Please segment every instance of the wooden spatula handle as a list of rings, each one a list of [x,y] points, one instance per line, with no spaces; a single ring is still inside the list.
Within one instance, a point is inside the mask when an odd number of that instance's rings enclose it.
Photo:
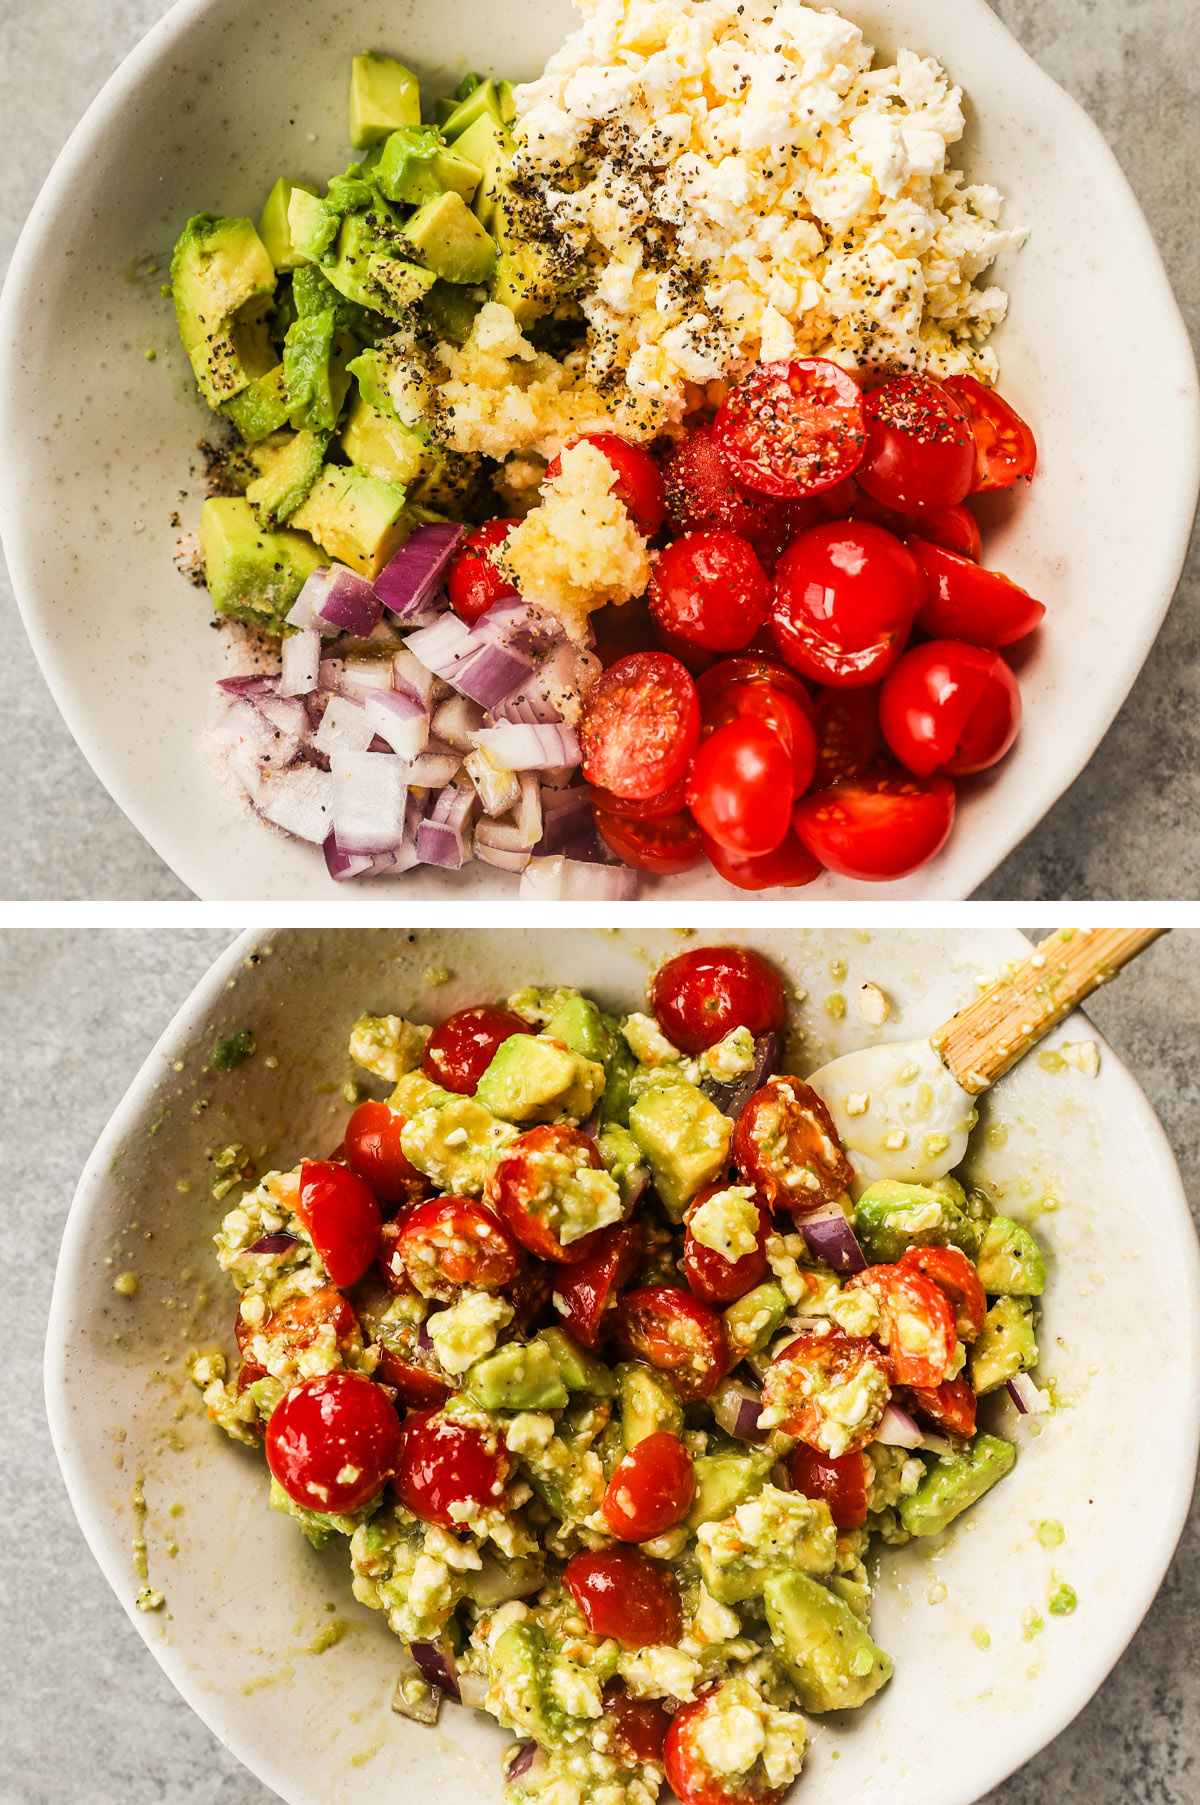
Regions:
[[[1049,1030],[1167,930],[1060,929],[1038,945],[1037,950],[1006,979],[992,986],[930,1036],[933,1045],[964,1090],[981,1093],[1005,1074]]]

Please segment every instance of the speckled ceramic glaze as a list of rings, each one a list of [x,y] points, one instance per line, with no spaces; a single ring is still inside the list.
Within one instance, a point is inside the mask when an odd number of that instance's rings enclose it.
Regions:
[[[49,1326],[46,1378],[53,1439],[81,1525],[107,1577],[170,1679],[227,1745],[290,1805],[366,1805],[419,1798],[423,1805],[499,1805],[498,1755],[507,1738],[489,1721],[447,1705],[435,1731],[391,1714],[397,1646],[380,1617],[353,1602],[345,1546],[314,1554],[291,1521],[268,1510],[264,1463],[208,1423],[183,1370],[188,1350],[230,1345],[235,1291],[216,1269],[210,1239],[224,1206],[210,1199],[206,1152],[235,1138],[253,1149],[262,1171],[332,1147],[342,1132],[348,1025],[361,1010],[406,1012],[427,1020],[525,981],[579,984],[615,1010],[640,1003],[648,966],[680,944],[668,934],[341,931],[247,935],[214,967],[154,1050],[88,1163],[66,1229]],[[1134,1080],[1102,1042],[1098,1077],[1026,1061],[986,1099],[967,1162],[1013,1216],[1034,1222],[1049,1264],[1038,1378],[1060,1405],[1045,1418],[1020,1420],[1002,1393],[981,1415],[1020,1449],[1014,1474],[941,1539],[883,1555],[873,1632],[895,1659],[895,1678],[863,1712],[812,1720],[813,1744],[796,1797],[829,1805],[969,1805],[1042,1747],[1084,1706],[1130,1639],[1163,1577],[1188,1509],[1200,1430],[1200,1263],[1190,1217],[1166,1139]],[[793,1010],[792,1064],[802,1072],[869,1040],[923,1036],[975,992],[977,976],[1028,950],[1017,933],[734,935],[774,957],[807,1000]],[[870,979],[892,1001],[883,1031],[826,1013],[827,996]],[[142,1479],[149,1581],[167,1595],[161,1613],[137,1614],[132,1494]],[[249,1025],[259,1052],[231,1074],[210,1069],[214,1042]],[[1079,1594],[1073,1616],[1049,1616],[1047,1598],[1061,1579]],[[1095,1035],[1079,1015],[1051,1036],[1050,1046]],[[136,1298],[114,1294],[115,1272],[138,1274]],[[1036,1526],[1061,1523],[1062,1545],[1044,1547]],[[426,974],[441,966],[452,978],[432,991]]]
[[[418,69],[428,94],[447,90],[469,64],[529,78],[573,26],[567,0],[459,0],[452,8],[415,0],[181,0],[104,89],[69,143],[36,206],[14,260],[0,322],[0,521],[23,615],[47,679],[87,758],[134,823],[185,882],[204,898],[516,896],[516,881],[485,866],[335,887],[318,852],[262,826],[215,786],[199,750],[221,660],[205,602],[174,570],[172,510],[194,528],[203,491],[195,444],[212,424],[193,387],[160,284],[177,230],[198,209],[255,214],[277,173],[317,179],[344,165],[347,58],[365,45],[397,52]],[[1085,114],[1031,62],[981,0],[848,0],[846,9],[885,52],[904,44],[942,57],[971,100],[965,169],[1007,193],[1009,223],[1028,222],[1033,238],[996,273],[1013,297],[1010,320],[998,337],[1005,392],[1037,428],[1044,465],[1036,489],[993,507],[988,557],[1048,603],[1046,629],[1017,651],[1027,722],[1016,751],[997,773],[965,785],[956,833],[937,863],[883,891],[826,876],[807,895],[963,898],[1006,855],[1082,769],[1127,693],[1157,631],[1179,575],[1195,502],[1198,464],[1195,372],[1187,340],[1149,232],[1115,160]],[[646,885],[646,895],[718,897],[732,892],[708,869]],[[1153,381],[1138,374],[1146,347],[1152,347]]]

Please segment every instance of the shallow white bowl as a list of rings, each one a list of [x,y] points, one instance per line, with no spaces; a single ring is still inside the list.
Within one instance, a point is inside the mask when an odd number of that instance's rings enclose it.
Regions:
[[[381,1618],[352,1601],[344,1546],[315,1555],[290,1520],[267,1510],[264,1464],[209,1425],[182,1369],[188,1349],[229,1344],[235,1293],[215,1267],[210,1238],[223,1207],[209,1199],[205,1152],[234,1138],[254,1149],[261,1170],[329,1149],[342,1135],[347,1028],[359,1011],[406,1011],[429,1020],[527,981],[576,983],[615,1009],[640,1003],[648,965],[680,947],[672,934],[321,931],[247,934],[213,968],[152,1052],[86,1166],[66,1229],[50,1318],[45,1378],[52,1434],[75,1510],[98,1561],[163,1670],[219,1737],[290,1805],[361,1805],[418,1795],[429,1805],[498,1801],[501,1731],[474,1713],[446,1706],[435,1732],[389,1714],[397,1647]],[[1161,1581],[1188,1511],[1200,1431],[1200,1257],[1173,1159],[1149,1104],[1115,1056],[1104,1047],[1098,1079],[1047,1071],[1029,1059],[987,1098],[969,1161],[1018,1218],[1033,1215],[1049,1258],[1039,1382],[1052,1384],[1062,1408],[1022,1422],[1006,1399],[986,1406],[985,1419],[1020,1446],[1014,1475],[940,1541],[884,1554],[874,1633],[896,1659],[896,1677],[863,1713],[813,1720],[813,1744],[797,1798],[852,1805],[968,1805],[1041,1748],[1084,1706],[1129,1641]],[[834,1024],[825,1011],[831,959],[846,960],[845,991],[871,978],[893,1001],[887,1038],[925,1034],[975,992],[975,976],[1029,950],[1018,933],[728,934],[763,949],[808,997],[794,1012],[793,1052],[802,1071],[869,1038],[853,1017]],[[136,1614],[131,1491],[144,1476],[149,1579],[167,1594],[162,1614]],[[217,1077],[207,1065],[216,1040],[249,1025],[259,1052],[235,1072]],[[1079,1608],[1068,1619],[1045,1616],[1055,1574],[1076,1587]],[[1047,1551],[1034,1533],[1046,1518],[1064,1525],[1063,1546]],[[136,1299],[114,1295],[113,1273],[138,1272]],[[1129,1465],[1138,1469],[1137,1534],[1130,1535]],[[335,1646],[314,1654],[313,1641],[334,1622],[345,1631]],[[1031,1609],[1046,1618],[1042,1634],[1027,1641],[1022,1618]],[[1075,1016],[1051,1043],[1095,1033]],[[425,975],[443,965],[453,977],[432,991]]]
[[[517,882],[484,866],[335,886],[319,854],[242,814],[214,784],[198,750],[220,662],[205,603],[173,570],[173,507],[193,527],[202,491],[195,445],[213,421],[195,397],[158,274],[139,277],[137,260],[155,252],[162,272],[181,222],[198,210],[256,214],[277,173],[320,178],[343,166],[348,57],[368,44],[397,52],[418,69],[428,92],[445,92],[469,64],[530,78],[573,25],[567,0],[393,4],[390,0],[180,0],[103,90],[65,149],[25,227],[0,309],[0,525],[24,619],[48,682],[85,755],[124,811],[184,882],[203,898],[515,896]],[[1088,117],[1027,57],[982,0],[847,0],[846,9],[885,51],[902,44],[941,56],[972,102],[964,166],[1008,195],[1008,221],[1032,226],[1031,243],[997,272],[1013,300],[999,343],[1006,393],[1039,431],[1043,473],[1030,495],[998,504],[988,557],[1049,604],[1046,629],[1018,653],[1027,721],[1016,751],[996,774],[965,785],[957,830],[937,863],[883,891],[825,876],[809,896],[965,897],[1023,837],[1083,768],[1126,696],[1158,630],[1182,568],[1200,469],[1195,372],[1189,344],[1150,234],[1118,165]],[[646,894],[727,897],[734,893],[708,869],[646,886]]]

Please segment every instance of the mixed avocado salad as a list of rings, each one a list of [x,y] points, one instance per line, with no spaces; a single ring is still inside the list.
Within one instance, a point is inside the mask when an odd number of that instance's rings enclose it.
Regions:
[[[293,1517],[316,1546],[347,1539],[356,1597],[382,1611],[403,1646],[393,1708],[431,1724],[445,1696],[486,1711],[516,1736],[503,1758],[506,1799],[649,1805],[666,1779],[684,1805],[758,1805],[780,1799],[803,1765],[807,1715],[862,1706],[888,1682],[893,1662],[871,1637],[870,1548],[938,1535],[1012,1469],[1015,1448],[976,1420],[978,1400],[1030,1381],[1044,1262],[1032,1235],[954,1179],[860,1186],[818,1094],[786,1069],[784,986],[751,951],[710,946],[681,953],[652,975],[648,1010],[617,1017],[574,988],[522,988],[505,1003],[458,1009],[435,1029],[388,1014],[354,1023],[350,1055],[388,1090],[354,1108],[336,1151],[266,1177],[227,1213],[216,1239],[218,1260],[239,1288],[236,1370],[211,1353],[193,1366],[212,1420],[268,1457],[271,1505]]]

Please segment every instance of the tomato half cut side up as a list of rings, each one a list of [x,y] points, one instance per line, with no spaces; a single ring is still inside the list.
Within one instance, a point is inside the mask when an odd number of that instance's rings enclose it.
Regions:
[[[800,888],[812,883],[822,874],[823,868],[793,832],[789,832],[779,846],[765,855],[752,856],[733,853],[708,836],[702,836],[705,851],[714,869],[726,882],[743,891],[756,892],[778,888]]]
[[[685,775],[669,788],[657,796],[640,801],[616,796],[610,791],[589,785],[589,798],[597,811],[629,821],[647,821],[664,820],[683,811],[686,806],[687,779]]]
[[[944,385],[930,377],[912,374],[894,378],[864,398],[866,448],[856,479],[862,489],[885,506],[907,516],[940,513],[963,502],[972,489],[975,475],[975,443],[967,414]]]
[[[954,1314],[947,1296],[932,1280],[921,1273],[898,1266],[874,1266],[849,1278],[846,1289],[863,1289],[873,1296],[881,1312],[877,1338],[884,1349],[889,1375],[894,1383],[934,1390],[950,1376],[957,1337]]]
[[[677,533],[721,527],[749,541],[766,570],[771,571],[784,545],[807,525],[815,523],[815,504],[783,500],[754,492],[737,482],[715,444],[711,422],[695,428],[671,449],[664,462],[668,519]]]
[[[918,614],[918,625],[931,639],[954,639],[995,650],[1017,642],[1035,631],[1045,617],[1046,607],[1001,573],[981,569],[969,559],[913,537],[908,546],[927,577],[928,592]]]
[[[671,1719],[660,1700],[636,1697],[626,1691],[623,1680],[611,1680],[605,1687],[602,1694],[604,1712],[615,1724],[616,1755],[630,1765],[636,1762],[662,1762],[664,1746]]]
[[[563,1573],[563,1583],[575,1599],[591,1633],[616,1640],[625,1647],[637,1649],[676,1643],[682,1632],[682,1610],[678,1587],[673,1571],[632,1547],[620,1547],[574,1555]]]
[[[649,1001],[658,1023],[671,1043],[689,1055],[699,1053],[716,1044],[738,1027],[746,1027],[755,1038],[781,1029],[786,1018],[786,998],[781,978],[759,954],[736,946],[701,947],[678,955],[657,968],[649,983]]]
[[[569,449],[580,443],[588,443],[603,454],[615,472],[614,491],[629,513],[638,532],[646,538],[653,538],[662,526],[666,512],[663,475],[656,460],[649,451],[612,433],[596,432],[572,441],[563,449]],[[543,480],[550,481],[561,475],[561,453],[550,462]]]
[[[962,1375],[934,1389],[909,1388],[908,1399],[916,1415],[927,1420],[939,1431],[968,1438],[975,1434],[976,1424],[977,1398],[967,1379]]]
[[[435,1029],[426,1047],[421,1072],[432,1082],[455,1093],[472,1095],[500,1045],[514,1035],[528,1033],[529,1024],[511,1011],[484,1005],[457,1010]]]
[[[629,1358],[639,1358],[664,1373],[681,1399],[688,1403],[709,1396],[729,1369],[729,1354],[724,1322],[715,1309],[676,1286],[656,1285],[627,1292],[619,1303],[618,1341]]]
[[[1007,754],[1017,737],[1021,720],[1021,699],[1017,680],[998,652],[957,641],[928,641],[908,651],[883,683],[879,709],[881,729],[894,755],[917,776],[966,776],[991,767]]]
[[[788,1456],[788,1470],[793,1490],[812,1500],[824,1500],[828,1505],[837,1531],[845,1533],[865,1526],[868,1512],[868,1462],[866,1454],[860,1451],[836,1457],[821,1453],[801,1442]]]
[[[485,1199],[511,1234],[526,1250],[547,1261],[570,1264],[584,1260],[595,1249],[598,1230],[564,1244],[555,1229],[554,1203],[558,1185],[565,1183],[584,1166],[599,1171],[603,1165],[593,1141],[579,1130],[564,1124],[539,1125],[525,1132],[499,1156],[488,1179]]]
[[[585,702],[580,732],[584,776],[591,783],[633,800],[646,800],[660,795],[684,777],[699,739],[699,707],[694,680],[679,661],[664,653],[639,653],[618,662],[602,674]]]
[[[983,1328],[987,1308],[985,1292],[974,1264],[959,1247],[908,1247],[897,1264],[899,1269],[916,1271],[933,1281],[948,1297],[954,1312],[956,1329],[959,1339],[968,1344],[977,1339]]]
[[[800,1217],[842,1195],[853,1178],[853,1169],[845,1154],[827,1108],[816,1092],[796,1077],[782,1076],[772,1078],[749,1098],[736,1125],[733,1138],[733,1158],[746,1183],[752,1186],[772,1208],[786,1208]]]
[[[500,1293],[515,1278],[523,1258],[520,1247],[491,1210],[471,1198],[450,1196],[422,1202],[401,1219],[391,1254],[391,1270],[398,1260],[421,1295],[450,1303],[468,1288]]]
[[[727,1728],[720,1716],[720,1688],[706,1690],[694,1703],[683,1705],[673,1717],[664,1748],[663,1760],[667,1782],[681,1805],[778,1805],[790,1788],[769,1786],[765,1780],[761,1755],[748,1771],[736,1775],[715,1772],[705,1751],[705,1730],[720,1748],[724,1743]]]
[[[617,1299],[636,1272],[645,1237],[641,1224],[613,1224],[598,1233],[592,1250],[582,1262],[561,1270],[555,1277],[554,1294],[564,1307],[559,1312],[563,1325],[574,1338],[589,1348],[595,1348],[616,1322],[615,1314]]]
[[[678,1437],[662,1430],[645,1437],[619,1461],[608,1484],[599,1510],[610,1533],[620,1540],[633,1543],[646,1542],[678,1526],[687,1515],[696,1496],[696,1480],[692,1457]]]
[[[849,1335],[832,1325],[818,1325],[786,1346],[769,1366],[763,1380],[762,1402],[769,1424],[813,1447],[819,1453],[841,1456],[860,1452],[871,1442],[889,1401],[890,1387],[884,1355],[869,1339]],[[858,1387],[863,1409],[852,1431],[825,1409],[825,1399],[844,1398],[846,1386]]]
[[[597,832],[608,847],[627,864],[653,875],[663,876],[679,874],[695,867],[704,860],[704,849],[699,829],[690,814],[682,812],[664,819],[632,820],[594,809],[594,821]]]
[[[714,443],[735,478],[749,489],[784,498],[811,497],[834,487],[857,470],[866,448],[862,394],[853,378],[828,360],[812,359],[761,364],[729,393],[718,410],[713,427]]]
[[[999,393],[986,387],[974,377],[965,373],[946,379],[944,385],[963,409],[971,424],[976,456],[976,472],[972,492],[979,493],[1002,490],[1033,477],[1037,466],[1037,443],[1032,429]]]
[[[803,798],[793,811],[793,825],[799,838],[824,865],[843,876],[867,882],[883,882],[901,879],[922,867],[940,852],[952,830],[956,805],[955,784],[948,778],[922,779],[907,773],[872,775],[845,781]]]
[[[659,554],[652,571],[649,591],[651,615],[660,630],[709,652],[722,653],[740,650],[749,644],[764,622],[771,599],[771,583],[750,542],[721,528],[691,532],[673,541]]]
[[[815,790],[826,789],[839,782],[864,776],[886,761],[886,747],[879,720],[880,687],[872,686],[850,690],[825,690],[818,696],[814,710],[814,728],[817,740],[817,763],[812,785]]]

